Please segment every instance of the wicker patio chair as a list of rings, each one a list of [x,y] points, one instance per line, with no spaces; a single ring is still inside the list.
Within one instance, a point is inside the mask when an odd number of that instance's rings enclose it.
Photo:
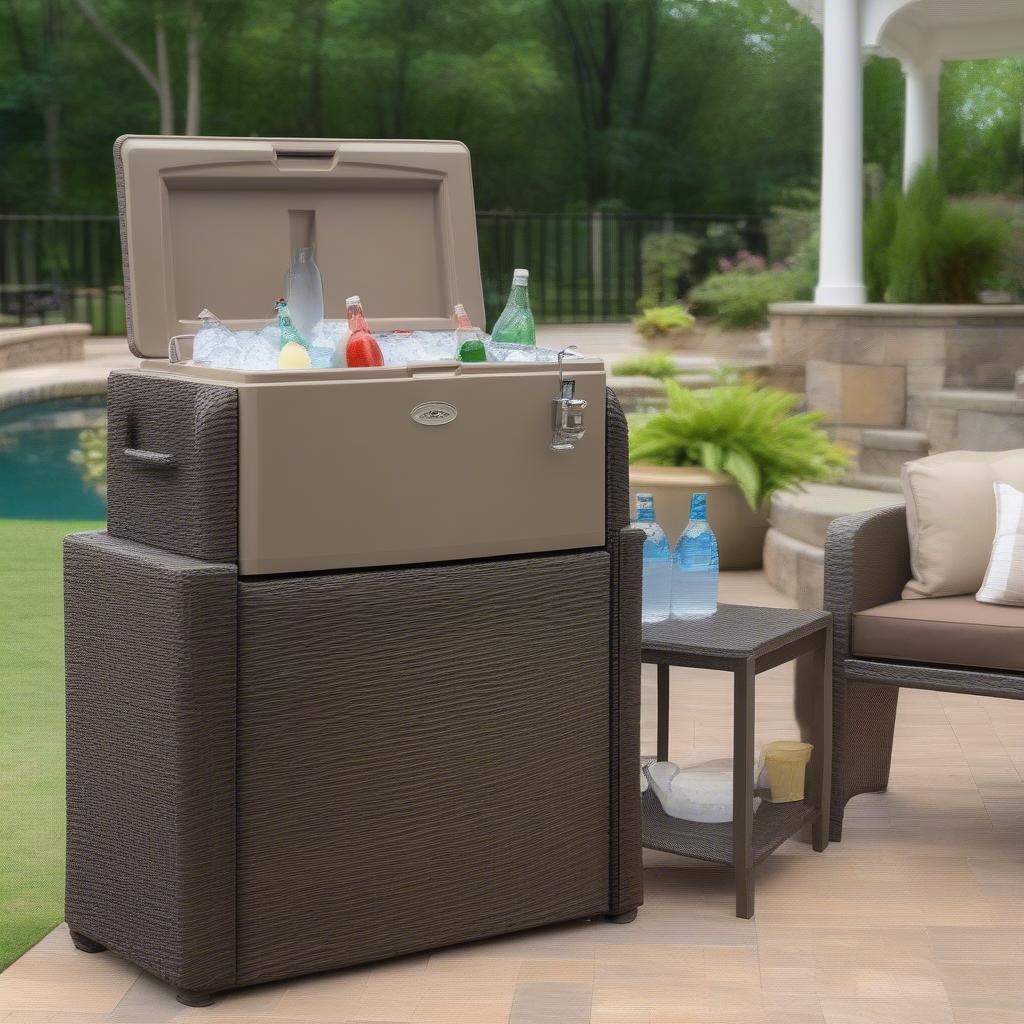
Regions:
[[[888,784],[899,687],[908,687],[1024,700],[1024,609],[982,604],[967,596],[901,601],[902,590],[911,575],[905,508],[897,506],[836,519],[828,530],[825,554],[824,607],[834,615],[834,657],[833,668],[834,732],[830,840],[841,840],[845,805],[850,798],[861,793],[884,791]]]

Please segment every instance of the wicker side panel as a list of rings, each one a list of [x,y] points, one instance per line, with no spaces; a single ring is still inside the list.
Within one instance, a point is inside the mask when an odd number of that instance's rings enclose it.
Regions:
[[[238,872],[238,981],[245,985],[607,912],[609,903],[609,554],[598,551],[569,555],[303,577],[242,580],[239,587]]]
[[[100,534],[71,535],[64,542],[67,748],[67,847],[66,914],[70,927],[103,944],[174,985],[191,990],[214,990],[235,984],[234,804],[236,567],[201,563]]]
[[[621,914],[643,903],[643,882],[639,772],[640,756],[641,594],[643,532],[629,528],[611,536],[609,544],[612,572],[611,611],[611,666],[610,679],[612,755],[610,766],[612,799],[611,912]]]
[[[608,387],[607,392],[606,427],[606,527],[610,540],[613,533],[628,527],[630,522],[629,489],[628,432],[626,419],[614,391]]]
[[[108,530],[111,536],[132,540],[198,559],[222,562],[237,561],[238,418],[237,393],[231,388],[116,371],[110,375],[108,386]],[[125,455],[125,449],[139,449],[173,456],[173,464],[165,466],[141,464]]]

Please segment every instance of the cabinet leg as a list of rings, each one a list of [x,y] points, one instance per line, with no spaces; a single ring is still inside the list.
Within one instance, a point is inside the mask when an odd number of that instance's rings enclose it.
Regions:
[[[626,924],[631,923],[637,918],[638,912],[637,907],[620,914],[609,914],[603,916],[606,922],[617,924]]]
[[[185,1006],[194,1007],[206,1007],[214,1004],[214,999],[210,993],[185,990],[179,990],[176,995],[177,1001]]]
[[[670,666],[666,664],[657,664],[657,760],[663,762],[668,760],[669,714],[669,678]]]
[[[753,659],[749,659],[734,674],[733,813],[733,855],[737,917],[748,919],[754,915],[752,834],[753,828],[755,672]]]
[[[83,952],[91,954],[100,953],[106,951],[107,947],[97,942],[78,932],[71,930],[70,935],[73,943],[76,949]]]

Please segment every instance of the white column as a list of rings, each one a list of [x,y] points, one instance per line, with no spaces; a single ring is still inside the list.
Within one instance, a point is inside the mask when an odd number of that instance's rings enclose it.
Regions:
[[[815,294],[816,303],[826,305],[856,305],[866,302],[866,291],[863,280],[863,247],[862,228],[863,206],[863,116],[860,0],[828,0],[824,5],[824,62],[820,256],[819,279]]]
[[[938,159],[938,101],[941,64],[938,60],[920,63],[903,63],[905,82],[905,110],[903,166],[903,185],[905,190],[917,168],[928,159]]]

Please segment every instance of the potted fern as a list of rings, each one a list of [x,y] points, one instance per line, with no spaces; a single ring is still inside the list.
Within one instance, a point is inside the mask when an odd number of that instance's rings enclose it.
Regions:
[[[760,566],[767,519],[768,500],[775,491],[793,489],[805,482],[832,482],[849,463],[846,452],[831,441],[820,427],[821,413],[792,413],[798,397],[785,391],[740,384],[693,391],[670,381],[666,382],[668,409],[632,420],[630,431],[631,488],[653,493],[659,521],[673,539],[681,533],[687,521],[690,497],[696,491],[708,491],[709,519],[718,539],[722,569],[752,569]]]

